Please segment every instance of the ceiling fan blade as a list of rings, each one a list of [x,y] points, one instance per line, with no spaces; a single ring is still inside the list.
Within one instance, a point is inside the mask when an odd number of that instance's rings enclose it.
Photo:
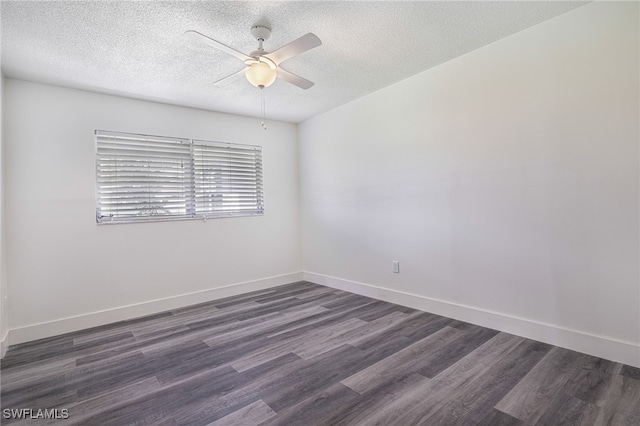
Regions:
[[[270,59],[277,65],[292,57],[321,45],[322,43],[318,37],[312,33],[307,33],[307,34],[295,40],[273,52],[263,55]]]
[[[223,84],[227,82],[235,79],[244,74],[246,67],[245,67],[240,70],[228,76],[218,80],[213,83],[215,85]]]
[[[292,73],[285,70],[279,67],[277,67],[275,71],[277,76],[282,79],[286,81],[303,89],[308,89],[314,85],[314,82],[308,80],[304,78]]]
[[[252,58],[228,46],[198,32],[193,30],[189,30],[184,33],[191,39],[198,42],[203,42],[215,48],[234,56],[243,61],[247,60],[251,60]]]

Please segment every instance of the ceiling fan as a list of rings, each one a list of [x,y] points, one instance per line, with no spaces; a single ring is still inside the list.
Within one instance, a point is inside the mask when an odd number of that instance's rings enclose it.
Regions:
[[[194,30],[189,30],[184,33],[192,39],[198,42],[203,42],[211,46],[234,56],[244,62],[246,66],[240,70],[213,83],[220,84],[236,77],[244,73],[248,81],[253,85],[261,89],[270,85],[275,81],[276,77],[304,89],[308,89],[313,86],[313,82],[283,69],[279,64],[297,55],[321,45],[321,41],[314,33],[309,33],[272,52],[264,51],[263,42],[267,40],[271,33],[271,29],[264,25],[255,24],[250,31],[259,44],[258,49],[247,55]]]

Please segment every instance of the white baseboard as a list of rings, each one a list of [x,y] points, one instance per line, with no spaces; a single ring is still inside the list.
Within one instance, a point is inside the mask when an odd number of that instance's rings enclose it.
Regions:
[[[591,355],[640,368],[640,345],[634,342],[622,341],[608,337],[590,334],[582,331],[569,329],[555,325],[512,316],[501,313],[430,298],[423,296],[375,286],[316,273],[304,271],[304,280],[314,283],[401,305],[497,330]]]
[[[4,335],[0,338],[0,359],[4,358],[9,346],[9,330],[7,330]]]
[[[303,272],[296,272],[287,274],[205,290],[121,307],[35,324],[9,330],[7,342],[12,345],[111,323],[159,313],[165,311],[246,293],[261,290],[302,280]],[[2,349],[6,351],[4,339]]]

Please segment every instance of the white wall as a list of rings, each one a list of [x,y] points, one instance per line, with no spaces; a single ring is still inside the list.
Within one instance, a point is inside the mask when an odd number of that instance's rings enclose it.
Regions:
[[[4,178],[3,180],[4,170],[3,164],[4,158],[3,154],[4,148],[4,110],[3,106],[4,100],[4,76],[0,71],[0,358],[4,356],[9,345],[8,338],[8,297],[5,260],[6,252],[5,248],[4,213]]]
[[[302,279],[298,205],[296,125],[270,121],[268,131],[263,130],[258,119],[216,113],[7,79],[5,83],[5,161],[7,269],[9,280],[11,344],[214,298]],[[98,129],[263,145],[265,216],[139,224],[95,225],[95,168],[93,131]]]
[[[305,275],[309,280],[367,294],[640,366],[639,203],[639,70],[638,3],[592,3],[309,120],[299,125],[302,233]],[[392,274],[392,260],[400,260],[401,274]]]

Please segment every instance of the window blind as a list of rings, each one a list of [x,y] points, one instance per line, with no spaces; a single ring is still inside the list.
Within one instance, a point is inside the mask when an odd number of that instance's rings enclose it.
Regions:
[[[230,146],[194,141],[193,146],[193,151],[195,182],[195,207],[197,214],[206,215],[235,214],[239,213],[250,214],[263,214],[262,164],[260,147]]]
[[[96,131],[96,223],[110,223],[199,218],[263,214],[262,161],[261,147],[257,146],[103,131]]]

